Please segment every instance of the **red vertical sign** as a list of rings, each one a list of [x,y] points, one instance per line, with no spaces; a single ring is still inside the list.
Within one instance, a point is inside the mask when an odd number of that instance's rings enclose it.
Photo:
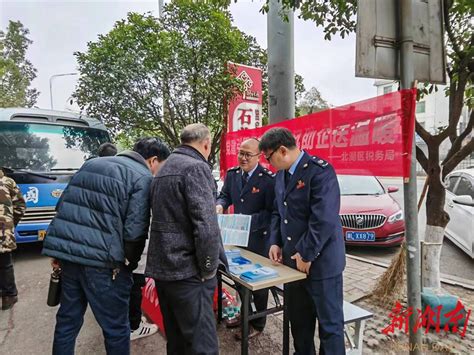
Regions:
[[[257,128],[262,126],[262,71],[258,68],[230,62],[228,64],[229,69],[235,76],[243,82],[244,89],[242,93],[237,94],[229,104],[228,117],[228,132],[237,131],[243,129],[250,129]]]

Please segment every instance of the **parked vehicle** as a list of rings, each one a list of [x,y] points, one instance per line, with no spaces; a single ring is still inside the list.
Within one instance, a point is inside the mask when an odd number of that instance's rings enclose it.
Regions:
[[[446,227],[445,236],[449,239],[472,258],[474,259],[474,167],[468,169],[458,170],[451,173],[445,178],[446,192],[445,209],[448,213],[450,217],[450,221]]]
[[[404,214],[400,206],[390,194],[398,191],[398,187],[388,187],[386,190],[377,178],[372,176],[338,175],[338,179],[341,192],[341,208],[340,215],[346,245],[383,246],[394,246],[399,245],[404,241],[405,231]]]
[[[73,113],[38,109],[16,108],[0,109],[0,166],[6,174],[15,180],[19,186],[25,198],[27,205],[26,213],[15,231],[16,243],[34,242],[43,240],[50,222],[55,215],[55,207],[62,193],[75,171],[79,169],[85,160],[95,156],[100,145],[111,140],[105,127],[100,121]]]

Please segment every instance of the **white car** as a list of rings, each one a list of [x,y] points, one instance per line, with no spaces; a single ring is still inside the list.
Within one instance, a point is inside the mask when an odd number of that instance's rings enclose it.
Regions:
[[[445,181],[446,187],[446,194],[445,209],[448,213],[450,217],[450,221],[446,228],[445,235],[454,243],[471,257],[474,259],[474,168],[467,168],[469,169],[458,170],[451,173],[447,176]]]

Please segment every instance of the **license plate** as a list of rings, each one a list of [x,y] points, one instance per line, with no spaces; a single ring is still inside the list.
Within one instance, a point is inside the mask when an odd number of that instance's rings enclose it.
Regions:
[[[38,233],[38,239],[39,241],[43,241],[46,235],[46,230],[39,230]]]
[[[363,232],[349,231],[347,232],[346,233],[346,240],[351,241],[375,241],[375,232]]]

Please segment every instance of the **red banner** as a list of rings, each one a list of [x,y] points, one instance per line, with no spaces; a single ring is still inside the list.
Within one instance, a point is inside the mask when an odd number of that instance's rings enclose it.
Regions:
[[[413,139],[415,118],[416,89],[409,89],[396,92],[370,99],[323,111],[260,128],[229,132],[224,135],[221,144],[221,154],[220,158],[221,176],[230,168],[237,165],[237,153],[240,143],[244,140],[251,137],[259,138],[271,127],[285,127],[292,131],[296,138],[298,147],[331,163],[339,174],[389,176],[399,176],[408,177]],[[262,165],[269,167],[263,156],[261,160]]]
[[[257,68],[229,62],[228,65],[229,69],[238,79],[242,80],[244,88],[243,93],[236,96],[233,99],[229,104],[228,119],[228,132],[237,131],[243,129],[248,129],[257,128],[262,126],[262,74],[261,70]]]

